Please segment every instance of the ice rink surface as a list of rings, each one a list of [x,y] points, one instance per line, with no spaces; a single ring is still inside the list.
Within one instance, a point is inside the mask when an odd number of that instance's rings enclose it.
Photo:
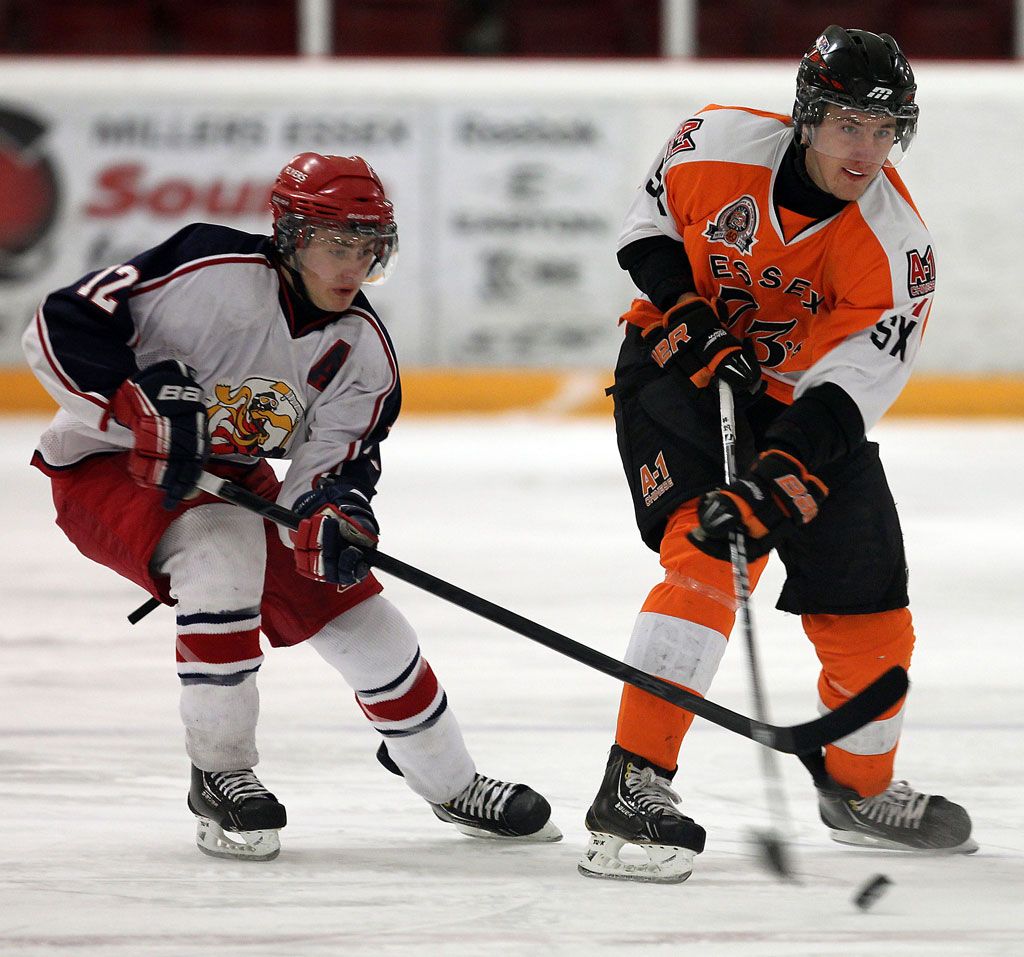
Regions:
[[[890,423],[876,429],[907,536],[918,643],[898,774],[922,790],[945,794],[969,808],[981,850],[968,857],[913,857],[833,845],[817,818],[813,787],[797,760],[782,756],[800,884],[780,884],[758,867],[745,834],[768,821],[755,744],[698,720],[685,745],[676,785],[710,837],[690,881],[674,887],[585,880],[574,869],[586,837],[582,818],[598,784],[612,737],[619,690],[615,681],[421,592],[385,578],[385,590],[417,628],[482,773],[530,783],[548,797],[565,838],[559,845],[497,846],[456,834],[373,759],[378,742],[340,679],[307,647],[269,651],[262,672],[261,777],[289,808],[280,859],[266,864],[231,864],[200,855],[185,802],[188,769],[178,720],[172,613],[163,607],[133,628],[124,618],[144,597],[135,587],[79,556],[54,526],[46,480],[26,464],[42,421],[5,419],[0,426],[2,608],[0,637],[0,954],[11,957],[63,954],[115,957],[566,954],[778,955],[1018,955],[1024,952],[1024,720],[1021,707],[1024,423]],[[619,658],[637,610],[660,570],[635,533],[610,427],[606,422],[515,418],[402,420],[384,447],[384,476],[376,503],[385,551]],[[816,662],[796,619],[773,610],[781,578],[777,561],[769,566],[755,600],[756,622],[773,721],[788,725],[815,717]],[[750,714],[745,655],[739,646],[728,653],[709,697]],[[851,901],[857,886],[878,872],[895,883],[871,911],[860,912]]]

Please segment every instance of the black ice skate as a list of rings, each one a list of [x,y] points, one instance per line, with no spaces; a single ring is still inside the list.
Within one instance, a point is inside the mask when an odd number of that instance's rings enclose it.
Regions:
[[[940,796],[924,794],[916,791],[904,781],[893,781],[885,792],[865,799],[856,792],[830,780],[818,788],[820,817],[829,828],[834,841],[851,845],[933,853],[972,853],[979,847],[971,837],[971,821],[964,808]]]
[[[550,821],[550,806],[546,799],[527,785],[508,783],[476,774],[470,784],[458,795],[447,803],[430,805],[434,813],[440,820],[453,824],[462,833],[474,837],[515,841],[525,843],[559,841],[562,837],[561,831]],[[376,753],[377,760],[391,773],[401,777],[403,773],[388,752],[386,742],[382,742]]]
[[[680,883],[691,875],[694,856],[704,850],[706,836],[704,829],[679,811],[676,805],[680,798],[670,787],[672,772],[654,765],[643,758],[614,745],[611,750],[605,775],[596,798],[586,815],[585,823],[591,834],[590,842],[577,868],[583,876],[660,883]],[[619,856],[619,852],[626,843],[641,847],[648,859],[644,862],[625,862]]]
[[[197,819],[197,845],[202,852],[212,856],[239,860],[268,861],[277,857],[280,850],[278,831],[286,825],[286,810],[249,769],[218,772],[205,772],[193,766],[187,805]],[[224,834],[225,830],[234,833],[241,840],[235,840]]]
[[[458,795],[449,802],[431,806],[436,816],[441,820],[453,824],[460,832],[473,837],[507,840],[526,843],[559,841],[562,837],[561,831],[550,821],[551,808],[547,800],[525,784],[509,783],[476,774],[472,782]]]

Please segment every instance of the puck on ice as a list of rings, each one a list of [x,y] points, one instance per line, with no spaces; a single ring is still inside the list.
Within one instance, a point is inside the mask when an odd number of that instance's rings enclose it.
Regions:
[[[873,906],[893,882],[885,874],[877,874],[872,877],[861,886],[853,899],[856,906],[862,910],[866,910]]]

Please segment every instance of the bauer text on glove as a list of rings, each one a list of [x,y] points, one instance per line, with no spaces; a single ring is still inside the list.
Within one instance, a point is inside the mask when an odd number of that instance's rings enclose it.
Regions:
[[[711,303],[702,298],[692,298],[674,306],[665,313],[662,322],[645,330],[644,337],[650,344],[650,358],[660,367],[677,369],[683,372],[697,388],[705,388],[716,376],[729,383],[737,392],[757,396],[765,387],[752,343],[748,341],[742,343],[724,328]]]
[[[355,584],[366,578],[370,569],[365,553],[376,547],[379,527],[365,493],[350,483],[340,480],[323,479],[315,489],[302,495],[292,507],[303,519],[293,536],[296,567],[301,574],[314,580],[346,586]]]
[[[751,469],[737,481],[706,494],[698,506],[699,527],[689,534],[690,539],[704,550],[718,557],[728,556],[723,546],[734,532],[741,532],[760,546],[756,551],[764,553],[797,527],[814,520],[829,490],[817,477],[808,472],[796,457],[777,449],[770,449],[761,454]]]
[[[111,399],[107,414],[133,433],[134,444],[129,456],[128,468],[133,480],[146,487],[162,489],[165,493],[163,506],[170,511],[195,489],[195,483],[209,454],[208,413],[203,402],[203,390],[196,381],[194,370],[178,360],[165,360],[143,369],[121,384]]]

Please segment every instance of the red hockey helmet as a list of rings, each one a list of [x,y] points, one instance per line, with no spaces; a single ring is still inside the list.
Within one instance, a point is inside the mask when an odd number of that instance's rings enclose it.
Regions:
[[[270,203],[273,215],[275,244],[287,262],[315,230],[322,236],[325,229],[337,232],[340,242],[354,234],[360,238],[376,238],[375,261],[366,281],[380,281],[389,274],[388,265],[393,262],[398,243],[392,203],[386,197],[381,180],[365,160],[357,156],[344,157],[307,152],[295,156],[279,173],[272,189]]]

